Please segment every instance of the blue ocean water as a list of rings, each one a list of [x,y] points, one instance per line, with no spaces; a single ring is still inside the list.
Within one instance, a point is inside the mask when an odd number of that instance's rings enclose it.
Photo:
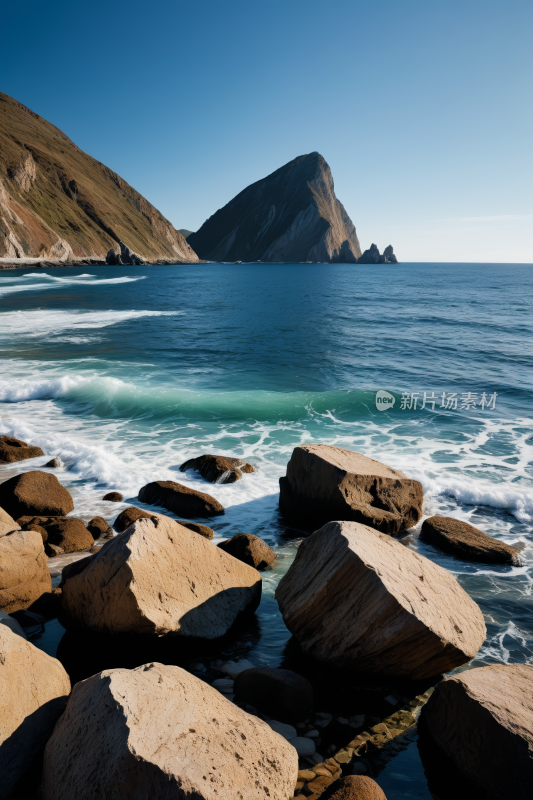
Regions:
[[[255,663],[278,664],[288,636],[272,596],[277,582],[294,557],[298,531],[288,532],[277,510],[278,481],[295,445],[322,441],[356,450],[400,469],[424,483],[426,516],[438,513],[458,517],[507,542],[524,542],[521,567],[491,567],[462,562],[418,541],[419,526],[411,532],[408,545],[453,572],[484,611],[488,637],[474,663],[533,662],[533,439],[532,416],[533,364],[532,265],[415,264],[385,265],[208,264],[187,266],[119,267],[70,268],[0,272],[0,432],[40,445],[48,455],[16,469],[33,469],[59,453],[66,466],[57,475],[75,497],[75,514],[87,520],[98,514],[112,521],[123,507],[135,503],[139,487],[154,479],[174,479],[211,493],[226,506],[226,514],[209,523],[221,539],[243,530],[262,536],[280,552],[277,569],[264,575],[264,598],[259,611],[260,635],[246,655]],[[241,456],[255,464],[257,472],[232,485],[208,485],[195,473],[176,472],[185,459],[207,452]],[[408,751],[402,758],[407,767],[386,768],[381,777],[389,797],[429,797],[420,767]],[[395,402],[384,411],[376,408],[376,391],[390,392]],[[121,491],[127,502],[119,506],[100,500],[109,489]],[[62,631],[57,624],[56,636],[41,645],[53,649]],[[13,467],[0,467],[0,479],[13,471]]]

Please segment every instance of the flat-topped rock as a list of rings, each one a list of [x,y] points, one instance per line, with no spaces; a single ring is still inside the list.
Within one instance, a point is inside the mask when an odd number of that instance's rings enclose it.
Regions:
[[[475,656],[485,639],[486,631],[481,610],[450,573],[387,535],[355,522],[330,522],[302,542],[293,563],[279,584],[275,594],[286,625],[308,655],[335,666],[373,673],[423,679],[437,675],[467,662]]]
[[[442,516],[433,516],[424,521],[420,536],[422,540],[444,551],[464,559],[485,563],[519,565],[519,549],[487,535],[477,528],[464,521]]]
[[[15,519],[27,515],[52,516],[65,516],[74,509],[74,504],[71,496],[67,489],[61,485],[54,474],[36,470],[17,475],[0,484],[0,506]]]
[[[461,672],[438,683],[429,701],[422,711],[421,722],[437,745],[454,763],[468,781],[484,790],[485,796],[497,800],[530,800],[533,783],[533,666],[495,664]]]
[[[239,533],[218,545],[218,547],[227,553],[260,571],[270,568],[274,565],[277,557],[275,552],[261,538],[249,533]]]
[[[209,495],[173,481],[155,481],[146,485],[139,491],[138,499],[142,502],[163,507],[177,515],[191,518],[198,517],[210,517],[225,514],[224,507],[214,498]]]
[[[162,515],[153,514],[151,519],[138,519],[121,535],[107,542],[98,553],[63,570],[62,603],[66,625],[103,633],[131,633],[160,636],[165,634],[213,639],[223,636],[240,616],[256,609],[261,597],[261,578],[257,571],[229,556],[204,538]]]
[[[23,441],[13,437],[2,435],[0,438],[0,464],[12,463],[28,459],[45,455],[41,448],[29,445]]]
[[[320,444],[296,446],[287,467],[287,475],[280,479],[280,508],[284,514],[314,521],[319,524],[332,520],[349,520],[363,523],[386,533],[393,534],[416,525],[422,514],[423,491],[420,482],[410,478],[400,471],[358,453],[335,446]]]
[[[75,685],[66,709],[46,748],[43,767],[42,800],[92,800],[96,798],[155,798],[169,800],[286,800],[292,796],[297,779],[298,761],[295,749],[264,722],[240,709],[209,685],[176,666],[152,663],[131,670],[123,669],[106,670]]]
[[[42,594],[51,591],[52,585],[42,538],[38,532],[17,530],[0,538],[0,610],[9,613],[30,607]]]
[[[182,472],[192,469],[200,473],[205,480],[214,483],[232,483],[238,480],[242,477],[242,473],[250,473],[255,472],[254,467],[241,459],[218,455],[206,454],[186,461],[179,467]]]

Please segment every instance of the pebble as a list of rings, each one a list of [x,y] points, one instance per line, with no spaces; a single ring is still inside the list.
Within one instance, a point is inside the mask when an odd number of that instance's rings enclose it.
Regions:
[[[320,737],[320,733],[316,730],[309,730],[305,735],[306,737],[316,739]]]
[[[339,724],[347,725],[349,720],[343,717],[337,717],[337,722],[341,723]]]
[[[267,724],[276,732],[285,738],[289,741],[294,740],[297,736],[297,732],[295,728],[291,725],[274,720],[270,720]],[[311,752],[314,752],[314,746]]]
[[[314,771],[308,770],[300,770],[298,773],[298,781],[302,780],[303,781],[308,781],[312,780],[316,777],[316,773]]]
[[[225,694],[230,694],[233,692],[234,682],[232,679],[226,678],[221,678],[216,680],[212,683],[212,687]]]
[[[296,750],[299,756],[312,756],[315,752],[316,748],[313,740],[306,737],[297,737],[290,739],[290,742]],[[320,762],[322,759],[320,757]]]
[[[397,705],[398,701],[394,696],[390,695],[384,698],[385,700],[386,701],[392,705]]]
[[[336,746],[335,744],[331,744],[328,748],[328,752],[331,753],[335,752],[336,748]]]
[[[310,760],[313,764],[317,765],[323,762],[324,760],[323,756],[320,753],[316,752],[314,754],[310,756]]]
[[[332,715],[324,712],[317,712],[314,717],[314,723],[320,727],[324,727],[328,725],[332,721],[333,717]]]
[[[232,678],[234,678],[242,672],[253,667],[256,666],[246,659],[243,659],[238,661],[229,661],[223,664],[220,668],[221,672],[228,674]]]
[[[355,728],[362,727],[364,723],[365,716],[363,715],[356,715],[352,717],[351,717],[349,722],[350,726],[354,727]]]

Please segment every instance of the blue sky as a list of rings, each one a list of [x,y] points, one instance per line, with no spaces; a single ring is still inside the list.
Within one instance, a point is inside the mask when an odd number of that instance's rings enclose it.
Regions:
[[[159,208],[176,227],[194,229],[242,189],[300,154],[319,150],[331,166],[337,194],[355,223],[362,247],[393,245],[401,261],[533,261],[533,3],[529,0],[376,0],[364,2],[357,0],[181,1],[93,0],[89,3],[34,0],[2,5],[1,89],[57,125],[83,149],[112,168]]]

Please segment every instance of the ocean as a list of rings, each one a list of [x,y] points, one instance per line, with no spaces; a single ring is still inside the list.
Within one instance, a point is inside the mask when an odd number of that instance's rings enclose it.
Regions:
[[[304,531],[288,526],[278,512],[278,482],[296,445],[317,441],[352,449],[400,469],[424,484],[424,516],[440,514],[465,520],[507,543],[524,542],[521,567],[479,565],[448,556],[417,540],[420,525],[410,532],[407,545],[451,571],[483,610],[488,636],[473,665],[533,662],[533,424],[532,415],[533,368],[532,265],[466,264],[335,265],[258,263],[52,269],[46,272],[25,269],[0,272],[0,432],[42,447],[47,457],[17,464],[17,471],[39,468],[51,457],[60,454],[65,466],[55,473],[75,498],[74,516],[114,518],[127,505],[136,504],[137,491],[150,480],[173,479],[210,493],[226,507],[226,516],[198,521],[214,527],[217,541],[244,530],[262,537],[280,554],[275,570],[263,574],[264,596],[258,612],[259,633],[241,653],[255,664],[279,665],[289,636],[272,597],[275,586],[291,562]],[[377,778],[389,800],[430,797],[415,745],[393,760]],[[243,457],[258,470],[232,485],[206,484],[196,472],[179,473],[179,465],[188,458],[210,452]],[[63,631],[56,620],[34,642],[54,655]],[[111,489],[122,492],[126,502],[114,505],[100,499]],[[14,472],[11,465],[0,467],[0,480]],[[378,391],[388,402],[376,405]]]

